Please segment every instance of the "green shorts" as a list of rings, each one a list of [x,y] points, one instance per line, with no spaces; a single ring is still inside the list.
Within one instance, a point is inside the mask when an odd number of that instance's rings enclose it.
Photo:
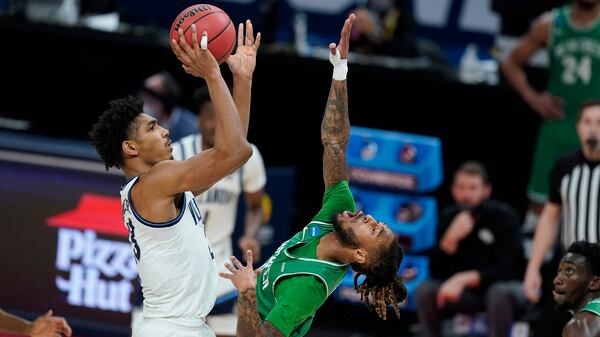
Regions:
[[[567,118],[563,120],[542,122],[539,130],[536,147],[534,155],[528,190],[528,196],[531,201],[543,203],[548,199],[549,189],[549,179],[550,173],[557,159],[564,154],[575,150],[581,146],[576,131],[576,120],[572,118]]]

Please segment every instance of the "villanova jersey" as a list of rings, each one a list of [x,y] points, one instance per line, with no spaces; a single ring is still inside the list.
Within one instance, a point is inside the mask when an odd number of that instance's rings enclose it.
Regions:
[[[201,325],[213,306],[216,298],[217,272],[212,251],[205,233],[198,208],[191,192],[184,192],[182,199],[182,206],[177,217],[171,221],[160,223],[155,223],[145,220],[136,212],[134,204],[131,200],[131,190],[140,177],[134,177],[128,181],[121,190],[121,197],[124,222],[129,232],[129,238],[137,263],[144,299],[143,318],[167,318],[184,324]]]
[[[553,10],[553,20],[551,24],[549,42],[548,46],[550,61],[548,91],[564,100],[566,117],[574,121],[577,117],[580,106],[585,100],[600,98],[600,16],[589,27],[581,28],[575,27],[571,18],[571,4]]]
[[[212,246],[218,271],[228,272],[223,264],[230,261],[230,256],[233,255],[232,236],[235,228],[239,198],[243,192],[252,193],[257,192],[265,186],[266,180],[265,168],[260,152],[253,144],[253,154],[243,166],[231,174],[223,178],[202,194],[195,197],[202,214],[202,220],[206,227],[206,234]],[[173,160],[186,160],[202,151],[202,139],[200,133],[188,136],[173,144]],[[217,295],[222,296],[236,290],[230,281],[220,278],[218,282]]]

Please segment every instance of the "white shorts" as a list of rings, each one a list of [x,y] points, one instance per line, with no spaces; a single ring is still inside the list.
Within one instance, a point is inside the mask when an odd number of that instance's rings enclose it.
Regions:
[[[202,322],[195,327],[182,325],[175,323],[171,323],[172,319],[166,319],[146,318],[144,317],[135,322],[132,337],[215,337],[214,333],[208,325]]]

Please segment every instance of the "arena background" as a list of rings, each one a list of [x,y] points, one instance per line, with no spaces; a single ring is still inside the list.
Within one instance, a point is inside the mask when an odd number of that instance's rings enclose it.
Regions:
[[[459,164],[468,159],[480,160],[489,168],[494,184],[494,198],[511,202],[522,215],[526,208],[525,190],[539,118],[501,81],[497,84],[464,84],[457,79],[456,63],[468,41],[479,45],[482,57],[491,57],[494,39],[500,32],[500,19],[491,9],[491,1],[438,1],[415,0],[412,4],[416,33],[437,43],[447,59],[398,59],[389,66],[377,65],[377,58],[359,57],[350,62],[348,85],[351,125],[432,136],[442,141],[444,177],[449,177]],[[94,163],[96,159],[86,144],[86,134],[109,100],[127,94],[134,94],[145,77],[164,68],[171,71],[182,85],[186,98],[200,82],[184,73],[167,45],[163,28],[189,1],[175,4],[165,1],[121,1],[121,16],[133,27],[144,22],[155,24],[153,29],[106,32],[78,26],[67,27],[43,22],[32,22],[16,17],[0,17],[0,85],[2,92],[0,103],[0,148],[9,152],[75,158]],[[292,232],[302,227],[320,207],[322,190],[320,125],[331,77],[331,66],[318,51],[303,57],[293,52],[289,24],[293,14],[283,11],[271,38],[283,42],[280,46],[264,44],[261,49],[253,83],[252,112],[249,139],[259,147],[270,171],[284,173],[290,205],[280,233]],[[44,174],[33,169],[29,179],[25,169],[12,161],[1,161],[4,179],[20,179],[4,183],[1,209],[5,219],[15,218],[14,227],[3,231],[0,241],[2,247],[11,247],[0,261],[0,307],[30,318],[44,310],[45,304],[63,300],[39,300],[45,294],[19,287],[26,278],[48,283],[39,289],[53,288],[54,279],[38,280],[39,276],[50,273],[31,260],[53,259],[58,248],[38,243],[41,237],[49,236],[56,246],[56,230],[51,231],[43,219],[31,220],[47,227],[30,229],[31,222],[18,220],[15,211],[25,213],[39,206],[49,207],[48,200],[69,199],[60,181],[44,187]],[[315,322],[315,336],[345,334],[347,329],[366,335],[403,335],[415,321],[414,314],[407,311],[403,320],[375,324],[376,316],[362,307],[343,305],[330,299]],[[123,316],[114,329],[109,329],[110,315],[91,315],[66,309],[56,312],[70,319],[79,336],[126,335]],[[314,20],[328,24],[310,26],[314,31],[309,41],[314,44],[336,38],[338,25],[348,9],[342,7],[338,12],[316,15]],[[261,1],[215,1],[233,17],[257,15]],[[465,26],[462,18],[470,5],[475,17],[492,18],[491,26],[479,23]],[[440,208],[449,203],[447,178],[434,193]],[[84,180],[93,185],[98,174],[118,188],[120,176],[95,172]],[[84,190],[117,195],[101,183]],[[544,83],[543,70],[529,69],[537,84]],[[76,147],[71,153],[52,153],[52,147],[71,146]],[[75,207],[77,198],[60,206],[66,211]],[[20,250],[36,252],[27,258],[19,259]],[[445,20],[436,20],[436,10],[446,11]],[[72,177],[68,170],[58,174],[65,179]],[[231,77],[224,65],[225,78]],[[37,8],[29,3],[29,12]],[[27,184],[37,177],[39,182]],[[0,0],[0,9],[7,3]]]

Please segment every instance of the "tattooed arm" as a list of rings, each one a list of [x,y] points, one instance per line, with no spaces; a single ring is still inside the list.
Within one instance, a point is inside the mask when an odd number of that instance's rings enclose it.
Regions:
[[[326,107],[321,126],[321,140],[324,147],[323,162],[323,176],[326,189],[343,180],[349,180],[349,170],[346,158],[346,148],[349,140],[350,126],[348,115],[348,106],[347,81],[334,79],[332,82]],[[332,55],[339,51],[339,57],[338,61],[346,61],[348,53],[350,31],[355,18],[354,14],[351,14],[344,24],[341,33],[339,45],[332,43],[328,46]]]
[[[346,158],[346,149],[349,137],[350,127],[348,115],[347,92],[347,85],[346,81],[339,81],[333,80],[331,86],[326,109],[323,118],[321,128],[321,140],[324,148],[323,157],[323,176],[326,189],[343,180],[349,180],[349,170]]]
[[[269,322],[261,323],[259,317],[257,306],[256,291],[257,276],[260,272],[260,269],[254,270],[252,262],[252,253],[249,249],[246,253],[246,267],[235,257],[231,257],[232,264],[226,263],[225,266],[232,274],[223,273],[219,273],[221,277],[229,279],[239,291],[238,300],[238,319],[236,337],[285,337],[285,335]]]
[[[261,325],[257,309],[256,296],[256,292],[253,288],[242,292],[238,295],[238,320],[236,337],[283,337],[286,336],[268,321]]]

